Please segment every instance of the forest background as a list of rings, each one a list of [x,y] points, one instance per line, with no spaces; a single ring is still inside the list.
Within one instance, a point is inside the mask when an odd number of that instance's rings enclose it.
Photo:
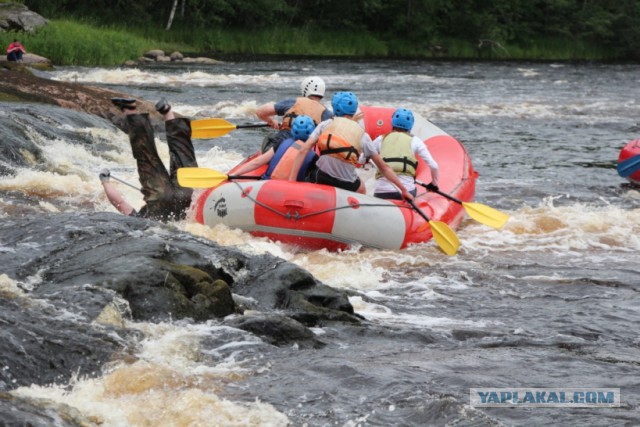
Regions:
[[[34,33],[20,36],[28,50],[49,58],[59,65],[118,65],[128,59],[137,59],[145,50],[156,48],[218,58],[231,55],[260,55],[339,56],[371,58],[442,58],[451,59],[640,61],[640,0],[265,0],[17,0],[49,20],[50,24]],[[7,43],[13,35],[1,34],[2,43]]]

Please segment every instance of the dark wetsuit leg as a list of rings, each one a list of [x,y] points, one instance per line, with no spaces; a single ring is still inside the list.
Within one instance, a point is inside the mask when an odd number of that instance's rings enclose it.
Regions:
[[[141,114],[127,115],[128,132],[134,158],[136,159],[143,194],[145,202],[156,201],[164,199],[164,194],[167,187],[171,187],[170,178],[163,163],[160,158],[157,151],[154,140],[154,133],[149,118],[148,114]]]
[[[179,186],[177,179],[177,169],[184,167],[198,167],[191,138],[191,133],[190,120],[185,118],[177,118],[165,122],[165,126],[170,155],[170,178],[174,190],[176,206],[176,212],[184,212],[190,206],[193,189]],[[181,213],[180,217],[184,217]]]
[[[141,209],[138,216],[146,217],[164,221],[171,219],[175,216],[174,187],[163,163],[158,154],[155,144],[153,130],[147,113],[127,115],[128,132],[134,158],[136,159],[140,182],[142,186],[142,191],[146,206]]]

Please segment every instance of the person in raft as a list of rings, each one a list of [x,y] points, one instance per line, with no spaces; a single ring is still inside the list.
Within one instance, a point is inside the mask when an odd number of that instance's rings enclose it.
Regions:
[[[193,190],[179,186],[177,179],[177,169],[184,167],[197,167],[194,149],[191,139],[190,119],[184,118],[176,118],[165,98],[161,98],[156,105],[156,110],[163,115],[170,155],[170,169],[168,173],[158,154],[154,141],[154,135],[148,113],[139,113],[136,108],[136,100],[127,98],[112,98],[111,102],[125,112],[128,129],[128,133],[133,155],[136,160],[145,205],[137,212],[125,199],[110,181],[110,171],[102,170],[99,176],[108,200],[120,212],[126,215],[164,221],[184,219],[191,202]]]
[[[14,39],[14,41],[8,46],[7,51],[7,61],[12,61],[22,63],[23,61],[23,56],[26,52],[26,51],[18,39]]]
[[[291,138],[291,123],[297,116],[304,115],[311,117],[315,125],[334,116],[321,102],[325,93],[325,83],[322,78],[314,76],[303,80],[300,87],[302,96],[297,98],[284,99],[275,103],[268,103],[258,107],[256,114],[258,118],[266,123],[272,128],[279,131],[266,137],[261,150],[265,153],[271,146],[276,145],[285,140]],[[277,116],[282,116],[282,123],[278,124]]]
[[[268,163],[269,165],[262,179],[275,179],[288,180],[294,158],[301,147],[298,141],[306,141],[316,127],[314,122],[309,116],[301,115],[295,118],[291,124],[291,137],[271,147],[265,152],[251,160],[241,165],[238,169],[234,171],[234,175],[242,175],[250,172]],[[303,181],[306,174],[307,169],[315,163],[317,156],[314,151],[310,151],[305,158],[298,174],[298,181]]]
[[[403,108],[399,108],[393,112],[391,123],[393,128],[390,133],[378,137],[370,143],[366,143],[363,148],[363,155],[360,160],[362,164],[379,156],[385,163],[391,167],[406,189],[414,196],[416,195],[415,176],[418,164],[417,157],[422,158],[430,168],[432,180],[426,187],[431,190],[438,190],[439,167],[421,139],[410,133],[415,121],[412,111]],[[374,192],[375,197],[386,199],[397,199],[402,200],[402,196],[395,185],[379,172],[376,175],[377,180]]]
[[[366,187],[357,175],[356,168],[361,152],[361,147],[366,144],[371,143],[371,138],[353,117],[357,115],[358,103],[356,95],[351,92],[337,92],[332,99],[332,106],[335,117],[320,123],[309,137],[306,142],[296,141],[302,144],[300,149],[296,155],[289,177],[289,181],[295,181],[306,157],[311,150],[318,146],[319,158],[316,163],[316,167],[310,170],[305,179],[308,182],[329,185],[355,192],[366,194]],[[413,201],[413,196],[409,193],[392,169],[379,157],[373,156],[372,160],[382,175],[397,187],[404,198]]]

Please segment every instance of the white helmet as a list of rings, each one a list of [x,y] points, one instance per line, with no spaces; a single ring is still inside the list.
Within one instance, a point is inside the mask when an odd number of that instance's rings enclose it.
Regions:
[[[313,95],[317,96],[324,97],[325,89],[325,83],[323,79],[319,77],[313,76],[315,77],[309,77],[303,80],[301,84],[301,91],[303,97],[308,97]]]

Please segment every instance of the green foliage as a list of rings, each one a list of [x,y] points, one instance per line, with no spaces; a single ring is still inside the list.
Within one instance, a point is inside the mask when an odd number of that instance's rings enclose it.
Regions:
[[[138,57],[144,52],[152,48],[163,48],[157,42],[111,28],[98,28],[85,24],[70,21],[54,20],[34,34],[23,33],[18,36],[27,50],[50,59],[57,65],[82,65],[86,64],[99,65],[112,65],[121,64],[124,60]],[[15,36],[12,34],[1,34],[0,38],[4,44]]]
[[[58,24],[75,20],[102,29],[90,37],[77,33],[65,46],[62,40],[53,47],[42,46],[43,51],[55,51],[67,63],[84,62],[93,57],[108,63],[136,57],[148,48],[159,47],[164,43],[193,52],[414,57],[449,57],[509,59],[519,58],[534,59],[583,58],[640,59],[640,2],[636,0],[620,0],[613,2],[586,0],[354,0],[215,0],[179,0],[170,31],[164,31],[175,0],[23,0],[28,7],[50,19],[59,19]],[[130,31],[137,36],[124,44],[117,38]],[[99,52],[83,52],[85,42]],[[73,28],[65,28],[62,32],[75,33]],[[116,34],[106,34],[112,28]]]

